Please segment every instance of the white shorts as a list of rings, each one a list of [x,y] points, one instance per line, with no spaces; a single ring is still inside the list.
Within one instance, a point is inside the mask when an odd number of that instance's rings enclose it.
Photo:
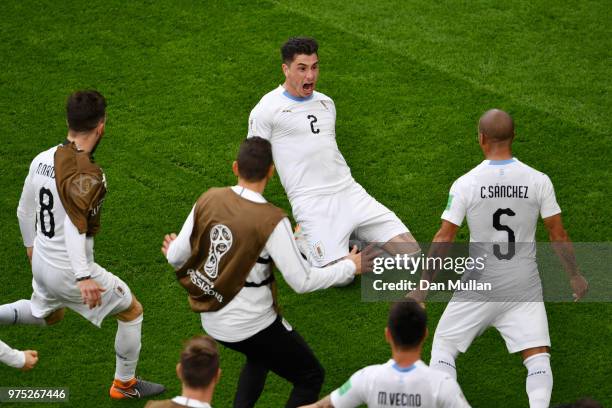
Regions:
[[[432,349],[440,348],[454,354],[467,351],[473,340],[480,335],[489,327],[495,327],[500,333],[505,341],[508,351],[512,353],[535,347],[550,346],[550,340],[545,306],[543,302],[483,302],[451,301],[447,306],[439,322],[435,332]]]
[[[312,265],[320,267],[326,265],[347,255],[349,251],[349,238],[353,232],[358,240],[369,242],[386,242],[398,235],[409,231],[402,221],[389,209],[370,196],[362,186],[357,183],[353,184],[338,193],[297,199],[292,204],[292,210],[297,222],[301,227],[305,238],[308,242],[309,254],[305,254]]]
[[[102,294],[101,306],[90,309],[88,305],[84,304],[72,270],[68,269],[61,269],[50,265],[40,258],[34,250],[32,264],[33,278],[32,282],[33,292],[31,299],[32,314],[36,317],[43,318],[55,311],[62,308],[67,307],[76,312],[95,325],[99,327],[106,316],[116,314],[128,309],[132,301],[132,295],[128,286],[120,279],[99,265],[94,263],[92,267],[92,278],[106,290]]]

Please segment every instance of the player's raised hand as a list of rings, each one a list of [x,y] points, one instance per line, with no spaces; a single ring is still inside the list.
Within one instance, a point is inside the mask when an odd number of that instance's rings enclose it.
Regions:
[[[38,361],[38,352],[34,350],[27,350],[23,351],[25,355],[25,363],[21,370],[24,371],[32,370],[37,363]]]
[[[573,291],[574,302],[576,302],[585,296],[588,290],[588,283],[586,279],[582,275],[578,273],[578,274],[573,276],[570,280],[570,284]]]
[[[162,253],[167,257],[167,255],[169,248],[170,244],[177,238],[177,236],[174,232],[170,234],[166,234],[161,248]]]
[[[89,308],[92,309],[102,304],[102,293],[106,290],[100,286],[94,279],[89,278],[89,279],[78,281],[77,284],[81,292],[84,304],[88,304]]]

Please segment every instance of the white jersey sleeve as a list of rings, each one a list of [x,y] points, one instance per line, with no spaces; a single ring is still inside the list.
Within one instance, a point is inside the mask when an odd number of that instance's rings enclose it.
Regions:
[[[6,344],[0,340],[0,361],[3,363],[15,368],[22,368],[25,364],[25,353],[19,350],[13,349]]]
[[[368,394],[367,389],[366,367],[356,372],[350,377],[348,381],[339,388],[333,391],[330,395],[331,401],[334,408],[354,408],[367,403],[367,398]]]
[[[343,285],[352,281],[356,268],[355,264],[349,260],[343,260],[325,268],[312,267],[301,255],[297,247],[288,218],[284,218],[278,224],[268,239],[265,247],[286,281],[292,289],[298,293],[305,293],[327,288],[337,285]]]
[[[463,394],[458,383],[450,377],[447,377],[441,382],[438,390],[437,403],[437,408],[470,408],[470,406]]]
[[[460,178],[452,184],[449,194],[447,205],[441,217],[443,219],[450,222],[455,225],[461,226],[467,212],[469,196],[469,186],[466,186],[465,178]]]
[[[17,215],[24,246],[31,247],[34,245],[34,240],[36,236],[36,212],[35,191],[35,187],[32,182],[33,162],[30,167],[28,174],[25,180],[17,211]]]
[[[194,205],[190,213],[184,223],[176,239],[170,244],[167,254],[168,263],[172,265],[177,270],[181,268],[189,258],[191,254],[191,245],[190,238],[193,230],[195,205]]]
[[[273,112],[265,108],[265,104],[260,101],[253,109],[250,114],[247,138],[257,136],[268,140],[272,137],[273,121]]]
[[[87,240],[93,238],[87,238],[85,233],[80,233],[69,217],[65,217],[64,222],[64,230],[66,249],[71,266],[76,279],[91,276],[91,268],[87,254]]]
[[[546,218],[561,213],[561,210],[557,202],[555,194],[553,185],[550,179],[546,174],[542,174],[542,178],[538,194],[540,205],[540,214],[542,218]]]

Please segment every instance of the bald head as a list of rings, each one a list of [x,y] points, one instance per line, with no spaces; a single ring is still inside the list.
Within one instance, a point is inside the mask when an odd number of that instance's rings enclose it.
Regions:
[[[498,109],[491,109],[484,113],[479,120],[479,133],[484,135],[488,140],[494,143],[511,141],[514,136],[514,125],[511,116],[507,113]]]

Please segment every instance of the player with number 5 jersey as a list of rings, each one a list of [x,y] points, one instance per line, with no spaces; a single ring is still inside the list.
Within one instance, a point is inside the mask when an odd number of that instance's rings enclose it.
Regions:
[[[486,159],[452,185],[447,206],[442,215],[442,226],[434,237],[430,255],[440,256],[445,244],[453,241],[462,222],[466,217],[470,233],[470,254],[474,247],[486,250],[486,268],[473,275],[478,280],[484,279],[492,283],[494,296],[483,293],[456,292],[443,314],[437,326],[432,347],[430,367],[447,373],[456,378],[455,360],[458,354],[466,352],[472,341],[489,327],[494,327],[500,332],[510,353],[520,352],[527,370],[526,389],[530,408],[541,408],[549,406],[553,383],[550,361],[550,341],[548,325],[536,260],[535,236],[538,217],[542,217],[554,247],[568,275],[576,299],[583,297],[587,289],[587,283],[578,270],[571,242],[563,226],[552,183],[546,175],[528,166],[512,156],[511,144],[514,138],[514,126],[512,118],[504,111],[493,109],[482,115],[479,124],[479,143]]]
[[[36,155],[30,166],[17,211],[23,241],[32,266],[32,281],[33,293],[30,300],[24,299],[8,304],[0,305],[0,324],[30,324],[44,326],[56,323],[64,317],[64,309],[68,307],[99,327],[105,317],[111,315],[117,317],[118,325],[115,342],[116,360],[115,378],[109,391],[112,399],[139,398],[155,395],[164,391],[164,386],[136,378],[135,373],[140,351],[143,310],[141,305],[122,280],[93,261],[93,238],[99,230],[101,210],[106,194],[106,180],[103,171],[93,160],[93,154],[105,131],[106,117],[106,100],[97,91],[78,91],[69,96],[66,107],[69,131],[65,142]]]

